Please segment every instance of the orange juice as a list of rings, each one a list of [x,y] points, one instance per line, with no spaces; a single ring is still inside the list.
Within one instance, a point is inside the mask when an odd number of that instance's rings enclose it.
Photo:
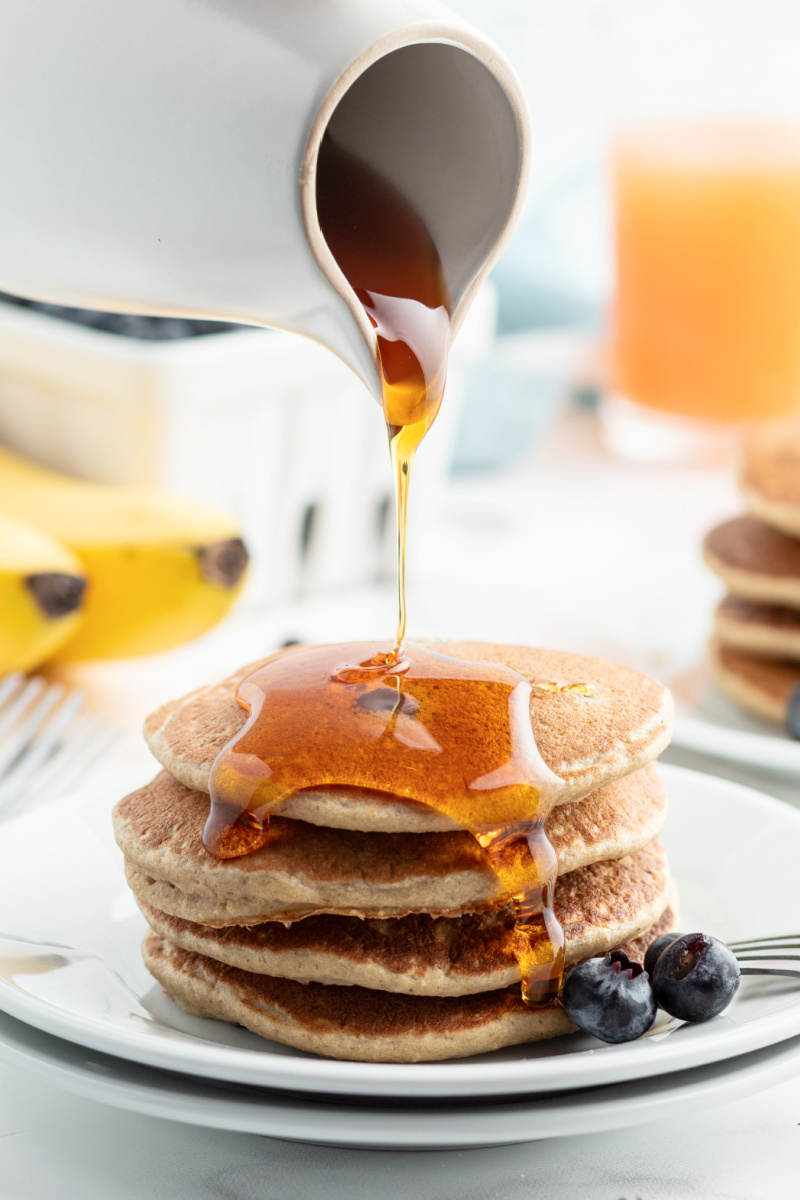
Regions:
[[[700,119],[645,126],[619,137],[612,156],[616,199],[617,295],[614,336],[616,389],[635,402],[663,411],[721,421],[736,421],[781,415],[800,407],[800,126],[756,120]]]

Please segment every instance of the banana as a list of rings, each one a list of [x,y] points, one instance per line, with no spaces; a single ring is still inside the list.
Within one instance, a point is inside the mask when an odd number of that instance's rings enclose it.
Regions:
[[[210,505],[149,488],[120,487],[77,480],[40,467],[0,447],[0,514],[18,514],[67,546],[77,558],[88,581],[84,620],[54,658],[57,662],[138,655],[162,651],[201,634],[224,616],[242,588],[248,556],[232,517]]]
[[[17,670],[29,670],[50,657],[74,634],[82,618],[81,609],[87,582],[78,560],[68,549],[46,533],[28,523],[0,515],[0,675]]]

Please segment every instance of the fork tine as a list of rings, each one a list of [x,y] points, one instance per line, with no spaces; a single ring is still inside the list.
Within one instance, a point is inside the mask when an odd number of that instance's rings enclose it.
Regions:
[[[736,953],[735,956],[739,962],[760,962],[783,961],[800,961],[800,955],[794,954],[771,954],[753,955]]]
[[[800,970],[772,968],[741,968],[741,975],[766,976],[775,976],[795,978],[800,978]]]
[[[83,752],[87,731],[90,733],[98,719],[90,714],[83,714],[76,719],[70,729],[68,738],[63,738],[49,759],[42,765],[35,779],[31,782],[26,790],[29,797],[38,797],[44,793],[55,794],[59,787],[59,780],[65,770],[79,754]]]
[[[21,683],[13,692],[9,693],[8,702],[4,712],[0,716],[0,737],[4,736],[14,725],[28,705],[34,700],[45,687],[45,681],[38,676],[27,680],[23,677]]]
[[[791,934],[777,935],[770,937],[755,939],[744,940],[728,943],[729,947],[734,950],[740,949],[747,949],[751,947],[775,945],[789,941],[800,941],[800,933],[793,933]]]
[[[737,952],[740,950],[744,952],[750,951],[767,953],[773,950],[780,951],[784,949],[797,948],[800,944],[800,936],[793,939],[788,938],[770,942],[766,941],[762,942],[745,943],[737,944],[731,947]]]
[[[26,790],[26,799],[52,800],[69,788],[85,773],[98,756],[108,748],[121,735],[93,714],[85,714],[76,721],[70,732],[69,741],[64,743],[42,768],[37,777]]]
[[[98,717],[81,713],[83,698],[79,692],[68,692],[61,683],[49,684],[41,677],[28,677],[21,671],[0,678],[0,813],[4,818],[11,811],[33,799],[50,798],[73,786],[111,746],[121,734]]]
[[[75,786],[90,770],[96,761],[101,757],[106,754],[122,735],[120,730],[115,729],[107,725],[103,721],[98,721],[90,739],[86,739],[82,753],[77,755],[69,772],[64,774],[60,780],[58,788],[50,793],[48,798],[52,799]]]
[[[11,769],[0,785],[0,811],[34,779],[38,771],[44,766],[71,724],[77,718],[83,703],[83,695],[79,692],[72,692],[64,698],[48,722],[41,728],[37,737],[31,740],[27,751]]]
[[[5,703],[7,699],[24,681],[26,677],[22,672],[13,672],[0,679],[0,706]]]
[[[779,962],[800,962],[800,954],[787,953],[791,950],[800,950],[800,934],[785,934],[728,944],[738,963],[756,963],[763,964]],[[784,968],[763,965],[756,967],[740,966],[741,975],[764,976],[773,976],[800,979],[800,970],[793,968]]]
[[[62,699],[65,690],[63,685],[58,684],[46,688],[44,681],[40,681],[40,686],[33,694],[23,720],[19,721],[0,751],[0,773],[4,772],[18,757],[41,727],[56,704]]]
[[[18,810],[56,799],[80,780],[91,768],[97,759],[107,752],[116,740],[121,736],[121,732],[94,717],[84,716],[76,723],[79,727],[77,741],[72,731],[69,735],[70,740],[59,744],[28,785],[5,796],[0,804],[0,815],[4,819],[14,815]]]

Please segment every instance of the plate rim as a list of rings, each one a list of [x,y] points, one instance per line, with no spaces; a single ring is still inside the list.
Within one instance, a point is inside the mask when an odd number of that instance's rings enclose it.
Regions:
[[[416,1149],[421,1150],[481,1148],[634,1127],[751,1095],[797,1075],[800,1061],[800,1036],[717,1063],[655,1077],[561,1094],[543,1093],[513,1098],[508,1104],[478,1103],[463,1111],[444,1105],[380,1111],[363,1103],[348,1105],[295,1096],[288,1106],[284,1094],[256,1089],[257,1097],[229,1096],[216,1085],[199,1085],[194,1077],[172,1072],[166,1089],[161,1069],[103,1054],[103,1062],[70,1062],[83,1048],[21,1023],[39,1043],[38,1049],[9,1041],[8,1016],[0,1013],[0,1060],[62,1090],[120,1109],[187,1124],[274,1137],[296,1142],[378,1150]],[[476,1123],[483,1131],[495,1127],[497,1116],[514,1124],[506,1136],[475,1134]],[[357,1138],[345,1132],[348,1122],[360,1130]],[[313,1137],[308,1136],[309,1118],[316,1118]]]
[[[137,1037],[136,1032],[113,1024],[103,1025],[30,996],[0,979],[0,1010],[46,1033],[99,1052],[152,1067],[232,1083],[336,1095],[415,1097],[505,1096],[591,1087],[609,1082],[592,1063],[607,1061],[614,1080],[634,1081],[717,1062],[770,1046],[800,1033],[800,1004],[718,1033],[704,1045],[696,1040],[670,1041],[669,1056],[659,1055],[660,1045],[648,1040],[614,1048],[614,1058],[600,1059],[594,1048],[546,1058],[470,1063],[468,1059],[416,1064],[370,1063],[283,1054],[203,1042],[184,1034],[173,1040]],[[782,819],[800,824],[800,813],[784,802],[749,787],[684,767],[660,764],[667,787],[684,779],[719,793],[736,792]],[[78,801],[96,786],[73,791],[71,798]]]
[[[714,689],[720,697],[731,704],[735,703],[718,690],[706,657],[701,656],[694,663],[671,675],[666,681],[676,698],[676,714],[674,719],[671,745],[682,749],[706,754],[719,759],[760,768],[769,773],[800,778],[800,741],[763,732],[736,728],[696,715],[692,715],[692,704],[683,698],[680,684],[684,677],[699,671],[703,673],[704,685]]]
[[[735,730],[698,717],[680,714],[675,717],[671,746],[707,754],[724,760],[756,767],[775,773],[784,774],[800,778],[800,743],[746,730]]]

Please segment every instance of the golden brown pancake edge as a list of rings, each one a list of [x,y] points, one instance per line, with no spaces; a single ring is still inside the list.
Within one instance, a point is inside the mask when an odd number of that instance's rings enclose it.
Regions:
[[[753,655],[773,659],[785,659],[800,663],[800,610],[777,605],[749,601],[737,596],[728,595],[718,605],[715,614],[714,630],[716,639],[721,643]]]
[[[709,659],[715,684],[723,693],[749,711],[776,724],[785,725],[791,693],[800,685],[800,664],[759,657],[715,640],[709,646]]]
[[[304,984],[241,971],[176,947],[151,931],[142,945],[145,964],[170,997],[190,1015],[237,1022],[259,1035],[297,1049],[339,1059],[410,1063],[464,1057],[575,1032],[574,1026],[558,1002],[540,1010],[523,1005],[518,986],[456,998],[407,996],[350,986],[334,987],[313,983]],[[666,915],[629,949],[636,952],[660,933],[676,928],[671,913]]]
[[[386,917],[414,911],[460,913],[504,901],[500,886],[475,839],[463,830],[452,833],[404,834],[369,833],[311,825],[279,817],[273,818],[265,847],[239,859],[219,860],[208,853],[202,843],[202,831],[208,809],[208,797],[185,787],[164,771],[154,781],[121,800],[114,810],[115,836],[125,856],[128,879],[138,894],[166,912],[204,924],[254,924],[264,920],[294,919],[320,911],[350,912],[365,916]],[[666,815],[666,794],[654,763],[598,791],[593,798],[554,810],[545,826],[564,873],[591,862],[621,856],[646,845],[661,833]]]
[[[287,924],[275,920],[254,926],[211,927],[176,917],[155,908],[138,894],[138,904],[153,930],[178,946],[250,972],[337,985],[355,983],[368,988],[417,995],[462,995],[499,988],[520,980],[513,948],[513,911],[510,906],[445,919],[419,913],[382,921],[339,915],[316,915]],[[663,849],[657,844],[612,863],[592,864],[557,881],[554,910],[565,931],[567,964],[606,952],[618,944],[637,938],[657,921],[669,906],[675,912],[674,890]]]
[[[733,595],[757,602],[800,608],[800,542],[749,516],[741,516],[717,525],[706,535],[703,545],[704,560],[711,570],[720,577]]]
[[[739,476],[739,485],[749,511],[759,519],[795,537],[800,537],[800,422],[795,419],[766,423],[751,429],[743,442]]]

